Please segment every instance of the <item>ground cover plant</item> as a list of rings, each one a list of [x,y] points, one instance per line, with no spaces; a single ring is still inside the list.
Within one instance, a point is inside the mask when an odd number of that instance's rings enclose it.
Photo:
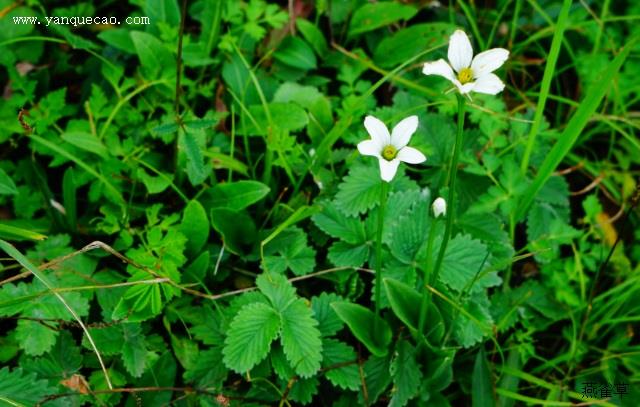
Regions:
[[[200,406],[399,406],[636,405],[640,395],[640,348],[637,322],[640,317],[639,175],[640,5],[634,1],[508,0],[490,1],[241,0],[146,0],[83,2],[0,0],[0,404],[15,406]]]

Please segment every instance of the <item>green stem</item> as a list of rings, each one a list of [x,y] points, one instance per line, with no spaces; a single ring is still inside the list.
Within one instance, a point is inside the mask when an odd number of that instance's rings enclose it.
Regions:
[[[433,284],[437,281],[447,245],[450,239],[455,211],[455,188],[458,162],[461,148],[464,128],[465,110],[465,100],[463,95],[458,95],[458,116],[457,131],[453,154],[451,159],[447,181],[449,189],[448,195],[446,221],[445,231],[436,262],[433,273],[430,279],[430,283]]]
[[[438,219],[434,219],[430,228],[427,246],[427,263],[425,266],[423,281],[423,286],[429,283],[430,276],[432,269],[432,260],[433,244],[436,232],[436,227]],[[419,321],[418,330],[420,335],[424,335],[424,323],[425,325],[430,295],[430,291],[423,287]]]
[[[380,205],[378,215],[378,224],[376,246],[376,263],[375,286],[375,311],[377,316],[381,317],[380,309],[381,297],[382,275],[382,235],[384,223],[384,214],[388,191],[388,183],[382,180],[380,200]]]

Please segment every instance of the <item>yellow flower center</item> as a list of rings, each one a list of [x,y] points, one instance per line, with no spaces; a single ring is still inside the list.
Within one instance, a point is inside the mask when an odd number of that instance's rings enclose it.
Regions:
[[[463,68],[458,74],[458,79],[461,84],[463,84],[467,83],[471,81],[473,77],[473,73],[471,69],[472,68]]]
[[[391,161],[392,160],[396,157],[397,153],[397,149],[392,145],[387,145],[382,151],[382,155],[387,161]]]

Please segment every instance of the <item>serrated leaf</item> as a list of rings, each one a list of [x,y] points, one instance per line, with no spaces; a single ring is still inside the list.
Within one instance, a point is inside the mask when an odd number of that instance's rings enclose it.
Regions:
[[[121,356],[126,370],[134,377],[140,377],[144,372],[147,360],[147,349],[145,341],[145,337],[139,324],[126,323],[122,325],[124,340]]]
[[[360,305],[344,302],[336,302],[331,305],[340,319],[346,323],[355,337],[363,343],[371,353],[377,356],[385,356],[388,352],[388,347],[392,338],[392,333],[390,328],[386,321],[376,315],[370,310]]]
[[[231,323],[223,351],[223,360],[226,366],[239,373],[247,372],[266,357],[269,351],[271,343],[278,335],[281,327],[280,315],[270,306],[260,303],[253,303],[243,306]]]
[[[203,155],[193,134],[185,130],[182,134],[185,148],[185,154],[187,158],[187,163],[186,170],[190,183],[195,186],[201,184],[208,176],[206,168],[203,162]]]
[[[123,329],[118,326],[109,326],[102,328],[88,328],[89,332],[96,346],[103,355],[115,355],[120,353],[124,344],[124,338]],[[82,344],[86,349],[91,349],[90,344],[85,334],[83,337]]]
[[[355,218],[347,217],[344,213],[340,212],[334,203],[328,203],[322,206],[322,211],[312,216],[312,220],[322,231],[335,238],[341,239],[342,241],[353,244],[362,243],[366,238],[364,227],[362,222]]]
[[[343,389],[358,390],[361,385],[360,375],[358,369],[357,360],[357,356],[354,349],[350,346],[338,340],[325,338],[323,341],[323,367],[327,368],[350,362],[357,362],[350,365],[343,366],[338,368],[332,368],[326,371],[325,376],[333,385]]]
[[[223,358],[222,351],[222,347],[214,347],[209,349],[200,351],[197,359],[195,365],[185,371],[184,376],[185,380],[189,383],[194,383],[203,388],[213,387],[217,387],[221,386],[227,375],[228,371],[224,364],[219,362]]]
[[[292,400],[303,405],[308,404],[312,402],[313,398],[318,392],[320,382],[317,377],[312,377],[308,378],[302,378],[298,380],[294,383],[292,387],[289,395]]]
[[[297,374],[304,378],[311,377],[319,370],[322,357],[322,344],[320,331],[317,328],[318,323],[313,317],[313,313],[311,309],[303,299],[297,299],[282,312],[281,340],[286,357]]]
[[[377,357],[373,356],[368,359],[363,368],[369,403],[375,403],[391,382],[391,376],[389,373],[389,357]],[[360,405],[365,405],[364,401],[361,390],[358,396]]]
[[[55,393],[55,388],[49,386],[48,382],[43,379],[38,380],[36,374],[25,374],[21,368],[10,371],[8,367],[5,367],[0,370],[0,397],[6,401],[31,406],[38,404],[47,395]]]
[[[391,362],[390,371],[393,378],[394,387],[392,391],[392,397],[389,406],[394,407],[405,406],[418,392],[422,379],[422,373],[415,359],[415,350],[406,340],[402,340],[397,343],[395,356]]]
[[[273,306],[278,312],[282,312],[284,310],[296,299],[296,293],[294,288],[290,282],[283,275],[274,273],[262,273],[256,280],[256,285],[260,291],[268,298]]]
[[[275,273],[283,273],[288,269],[298,276],[310,273],[315,268],[315,250],[307,245],[307,237],[302,229],[295,227],[289,227],[281,232],[266,245],[264,251],[265,255],[264,259],[265,269]]]
[[[369,255],[370,248],[369,244],[353,245],[341,241],[337,241],[332,244],[328,251],[328,259],[337,267],[362,267]]]
[[[186,249],[192,254],[198,253],[207,242],[209,234],[209,223],[205,209],[198,201],[192,200],[185,206],[183,217],[179,229],[187,238]]]
[[[458,291],[462,291],[473,283],[472,291],[478,291],[484,288],[499,285],[502,281],[496,272],[490,272],[480,277],[480,273],[489,266],[487,247],[479,241],[472,239],[467,235],[458,235],[448,243],[443,262],[439,278],[450,287]]]
[[[331,303],[336,302],[344,301],[344,299],[335,293],[330,293],[324,292],[320,295],[312,298],[311,303],[314,314],[319,323],[318,329],[319,329],[323,336],[332,336],[343,328],[344,324],[342,321],[331,307]]]
[[[16,338],[19,342],[20,348],[24,350],[26,355],[34,356],[38,356],[47,352],[54,346],[58,332],[34,321],[20,319],[16,329]]]
[[[355,216],[368,210],[379,204],[382,182],[375,172],[374,168],[363,166],[353,166],[339,187],[339,191],[336,195],[336,204],[347,216]]]

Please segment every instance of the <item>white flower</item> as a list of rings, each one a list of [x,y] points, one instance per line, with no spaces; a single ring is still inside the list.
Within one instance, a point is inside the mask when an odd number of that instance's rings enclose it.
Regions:
[[[437,218],[442,215],[442,216],[446,216],[446,202],[444,198],[440,197],[437,197],[432,204],[432,208],[434,215],[435,218]]]
[[[424,75],[438,75],[444,77],[452,82],[463,95],[472,91],[482,93],[494,95],[502,91],[505,85],[493,72],[505,63],[510,51],[502,48],[495,48],[480,53],[474,57],[472,47],[468,37],[462,30],[456,30],[450,38],[448,52],[449,63],[442,59],[424,64],[423,71]],[[458,74],[454,76],[454,70]]]
[[[372,139],[360,142],[357,147],[359,152],[363,155],[375,156],[379,161],[380,171],[382,180],[390,182],[396,174],[398,166],[401,161],[411,164],[418,164],[423,162],[427,159],[419,150],[407,146],[412,135],[416,131],[418,124],[418,120],[417,116],[411,116],[404,119],[395,126],[390,134],[384,123],[378,119],[372,116],[367,116],[364,121],[364,125]]]

